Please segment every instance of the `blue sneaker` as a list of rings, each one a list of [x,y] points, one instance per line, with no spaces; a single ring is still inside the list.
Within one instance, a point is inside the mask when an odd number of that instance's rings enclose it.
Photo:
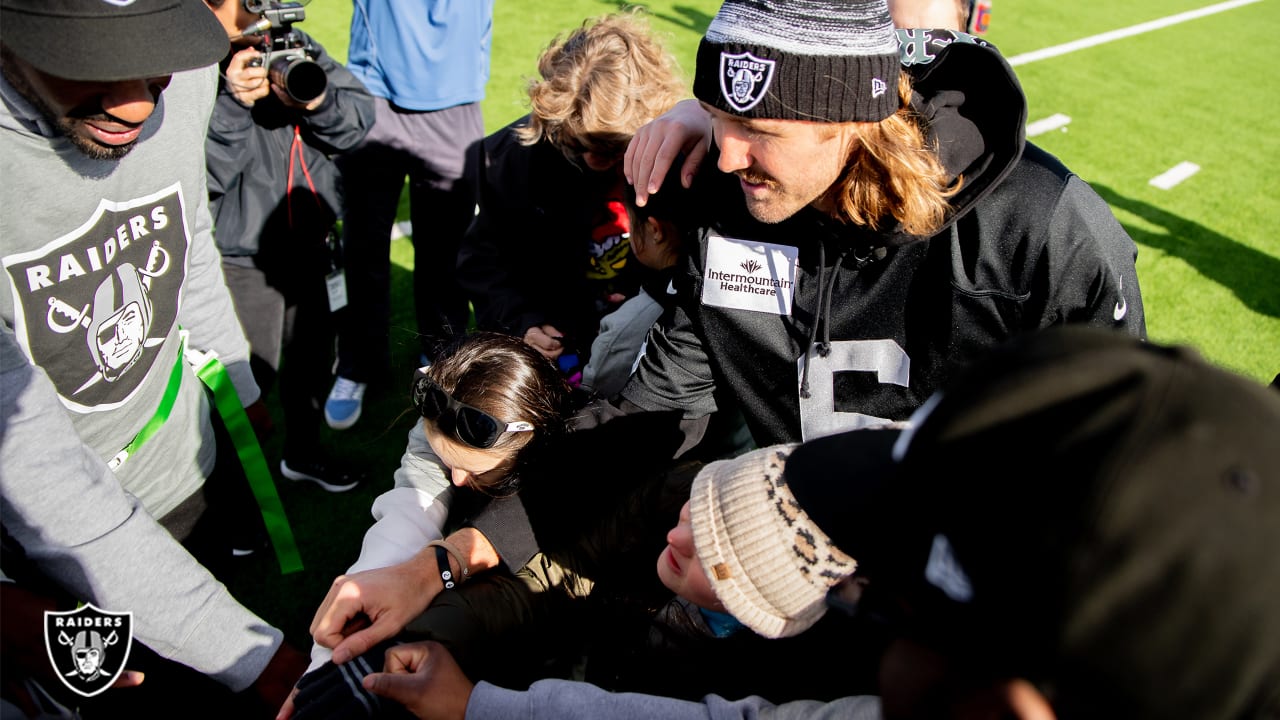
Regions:
[[[359,419],[362,408],[362,400],[367,384],[353,381],[339,376],[326,400],[324,408],[324,415],[326,422],[331,428],[338,430],[350,428]]]

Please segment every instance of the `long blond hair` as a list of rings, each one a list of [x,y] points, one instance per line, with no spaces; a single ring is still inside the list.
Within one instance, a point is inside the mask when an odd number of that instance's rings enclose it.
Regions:
[[[963,177],[951,181],[937,154],[936,147],[928,141],[921,119],[909,106],[912,90],[909,75],[901,73],[898,85],[901,107],[897,113],[877,123],[859,124],[858,137],[833,196],[842,220],[879,230],[888,218],[896,220],[904,232],[919,236],[931,236],[941,227],[950,208],[949,201],[961,188]]]
[[[531,112],[529,124],[516,130],[522,144],[533,145],[545,136],[557,144],[566,139],[584,140],[591,138],[598,142],[626,143],[638,128],[666,111],[688,93],[674,57],[660,42],[636,11],[627,11],[586,20],[581,27],[557,37],[540,56],[538,63],[540,78],[528,84]]]

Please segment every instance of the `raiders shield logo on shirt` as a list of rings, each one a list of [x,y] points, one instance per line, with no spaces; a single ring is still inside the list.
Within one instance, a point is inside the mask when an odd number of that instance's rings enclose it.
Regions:
[[[9,277],[15,308],[15,336],[33,362],[45,370],[66,407],[77,412],[94,412],[112,409],[129,401],[159,355],[162,344],[177,321],[190,241],[180,187],[175,185],[149,196],[120,202],[103,200],[94,213],[76,228],[36,249],[0,258]]]

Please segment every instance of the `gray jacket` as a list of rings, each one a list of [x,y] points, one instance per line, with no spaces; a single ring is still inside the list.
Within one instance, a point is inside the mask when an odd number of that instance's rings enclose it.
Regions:
[[[259,393],[248,367],[248,349],[221,274],[219,255],[210,236],[203,148],[214,92],[216,67],[175,74],[131,153],[119,161],[94,161],[77,150],[4,80],[0,84],[0,315],[0,523],[38,565],[69,592],[106,610],[134,612],[135,639],[238,690],[255,681],[281,642],[281,633],[246,609],[155,522],[201,487],[216,458],[208,407],[200,381],[188,372],[181,380],[171,413],[156,434],[113,473],[107,465],[155,413],[180,354],[179,326],[189,329],[191,347],[216,352],[231,374],[242,403],[256,401]]]

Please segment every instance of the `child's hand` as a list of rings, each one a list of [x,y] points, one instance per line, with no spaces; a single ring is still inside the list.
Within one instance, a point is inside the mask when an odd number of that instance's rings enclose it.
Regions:
[[[385,657],[385,672],[368,674],[362,681],[364,688],[377,695],[397,701],[422,720],[462,720],[474,686],[461,670],[449,652],[437,642],[425,641],[395,646],[387,651]]]

